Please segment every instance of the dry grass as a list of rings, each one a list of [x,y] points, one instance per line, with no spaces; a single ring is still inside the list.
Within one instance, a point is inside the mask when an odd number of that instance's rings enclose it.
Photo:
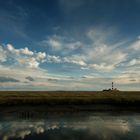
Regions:
[[[127,92],[123,91],[119,92],[103,92],[85,91],[1,91],[0,94],[0,104],[3,105],[8,105],[27,104],[41,104],[56,105],[75,104],[83,105],[90,104],[131,104],[140,104],[140,92]]]

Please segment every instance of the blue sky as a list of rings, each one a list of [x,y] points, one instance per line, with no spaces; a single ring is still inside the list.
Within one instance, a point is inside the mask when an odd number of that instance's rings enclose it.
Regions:
[[[105,88],[109,88],[112,81],[115,81],[116,87],[122,90],[140,90],[140,44],[140,31],[139,27],[140,23],[140,0],[35,0],[8,0],[4,1],[0,1],[0,90],[101,90]]]

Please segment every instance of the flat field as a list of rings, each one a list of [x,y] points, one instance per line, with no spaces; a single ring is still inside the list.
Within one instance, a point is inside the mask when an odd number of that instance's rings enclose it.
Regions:
[[[140,91],[116,91],[112,92],[112,91],[107,92],[97,91],[0,91],[0,105],[21,105],[25,104],[32,105],[92,105],[97,104],[116,105],[125,105],[129,106],[133,105],[137,106],[140,105]]]

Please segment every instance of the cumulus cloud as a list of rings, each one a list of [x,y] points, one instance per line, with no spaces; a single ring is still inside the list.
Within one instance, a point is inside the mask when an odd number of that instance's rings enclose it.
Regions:
[[[60,56],[48,55],[47,56],[47,61],[50,62],[58,63],[62,62],[62,60]]]
[[[44,52],[39,52],[35,54],[36,58],[38,61],[42,61],[43,62],[46,57],[46,53]]]
[[[19,58],[15,61],[18,62],[16,64],[21,67],[35,68],[38,68],[40,63],[35,59],[37,58],[32,57],[30,58],[26,59],[28,58]]]
[[[31,55],[31,57],[34,53],[31,51],[26,47],[27,48],[21,49],[19,50],[21,54],[27,55]]]
[[[44,62],[44,61],[46,57],[46,53],[44,52],[34,52],[30,50],[26,47],[26,48],[15,49],[13,45],[9,44],[7,44],[7,51],[9,51],[7,58],[8,57],[9,57],[13,60],[14,64],[14,65],[18,65],[24,67],[34,68],[38,68],[40,64],[40,63]],[[10,56],[9,55],[10,54]]]
[[[9,51],[18,55],[25,55],[29,56],[27,55],[32,56],[34,53],[27,48],[27,47],[19,49],[15,49],[11,44],[7,44],[7,48]]]

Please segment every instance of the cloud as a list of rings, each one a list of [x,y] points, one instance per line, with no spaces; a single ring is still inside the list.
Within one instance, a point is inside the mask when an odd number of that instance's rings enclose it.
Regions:
[[[22,55],[33,56],[34,53],[27,48],[27,47],[19,49],[15,49],[11,44],[7,44],[7,48],[9,51],[18,55]]]
[[[112,64],[113,65],[107,65],[106,63],[103,63],[99,64],[92,64],[88,67],[93,68],[97,70],[104,71],[110,71],[114,69],[116,67]]]
[[[16,65],[17,66],[18,65],[22,67],[37,68],[39,67],[40,63],[44,62],[44,61],[46,57],[46,53],[44,52],[34,52],[30,50],[26,47],[26,48],[15,49],[13,45],[9,44],[7,44],[7,48],[8,54],[7,52],[8,56],[6,57],[10,57],[13,61],[15,66]],[[12,64],[13,66],[13,63]]]
[[[128,66],[140,65],[140,58],[135,59],[137,58],[133,59],[128,63]]]
[[[63,58],[63,62],[67,63],[71,63],[76,64],[82,66],[86,66],[87,65],[84,61],[83,59],[82,61],[82,56],[77,55],[73,55],[70,57],[65,57]]]
[[[85,75],[80,78],[87,79],[94,79],[96,77],[89,75]]]
[[[139,51],[135,51],[134,46],[135,42],[131,44],[127,44],[126,41],[120,41],[110,42],[108,38],[109,38],[112,32],[105,34],[107,32],[99,30],[90,29],[85,35],[86,35],[85,39],[81,41],[67,37],[55,35],[48,37],[44,42],[44,47],[46,44],[46,49],[50,53],[32,51],[28,48],[16,48],[11,44],[4,45],[0,47],[0,71],[3,76],[14,77],[12,78],[20,79],[20,84],[24,84],[26,86],[33,85],[29,87],[36,89],[40,86],[40,90],[46,89],[50,90],[69,89],[83,89],[93,90],[94,88],[100,90],[102,84],[102,88],[106,88],[106,83],[110,83],[112,80],[123,85],[127,85],[132,83],[136,84],[140,82],[139,75],[137,72],[135,75],[129,74],[128,75],[121,73],[130,70],[139,72],[140,68],[139,56],[134,55]],[[50,40],[54,40],[60,43],[58,46],[54,43],[55,44],[49,42]],[[66,78],[65,75],[70,76],[74,74],[74,79]],[[28,81],[36,80],[33,82],[25,83],[25,76]],[[96,75],[95,79],[90,76],[91,75]],[[46,70],[47,64],[49,68],[49,71]],[[54,68],[51,72],[52,67],[52,64]],[[131,47],[126,47],[126,44]],[[53,71],[57,72],[54,75]],[[138,89],[137,85],[134,86]],[[111,79],[107,79],[108,76]],[[69,84],[69,87],[65,86]],[[50,66],[49,63],[52,63]],[[44,65],[40,65],[44,63]],[[52,74],[51,76],[48,74]],[[35,77],[32,79],[30,78]],[[51,80],[56,79],[58,80]]]
[[[34,53],[31,51],[26,47],[26,48],[18,50],[20,51],[20,55],[21,54],[32,56]]]
[[[70,52],[78,49],[82,47],[83,44],[79,41],[75,41],[75,40],[71,38],[67,38],[63,36],[54,35],[49,37],[47,37],[49,38],[40,42],[39,43],[40,46],[48,47],[49,48],[50,46],[51,50],[56,51],[62,51],[66,53],[66,52]]]
[[[57,82],[59,79],[49,78],[48,81],[53,81]]]
[[[46,57],[46,53],[44,52],[37,52],[39,53],[35,53],[36,59],[36,60],[41,61],[43,62]]]
[[[0,77],[0,83],[13,82],[21,82],[19,80],[9,77]]]
[[[61,57],[60,56],[48,55],[47,56],[47,61],[50,62],[57,63],[61,63],[62,61]]]
[[[131,82],[136,82],[136,80],[134,79],[130,79]]]
[[[84,60],[82,60],[81,56],[77,55],[67,56],[69,57],[63,57],[51,55],[47,55],[46,59],[47,57],[47,62],[56,63],[69,63],[78,65],[82,66],[86,66],[86,62],[85,64]]]
[[[136,51],[140,50],[140,38],[138,38],[138,40],[134,42],[131,46],[131,48],[135,50]]]
[[[16,61],[16,65],[20,66],[21,67],[35,68],[38,68],[40,64],[36,59],[37,58],[32,57],[30,58],[26,59],[28,58],[18,58]]]
[[[97,45],[100,46],[100,44],[112,44],[112,46],[114,46],[114,42],[114,40],[111,38],[119,36],[117,34],[118,32],[116,28],[112,26],[104,26],[98,25],[90,28],[89,29],[85,34],[91,41],[92,46],[93,45]],[[125,43],[124,39],[123,41],[118,40],[116,44],[115,42],[115,44],[115,45],[118,44],[123,43],[121,42]]]
[[[137,136],[139,133],[138,129],[137,131],[136,131],[139,120],[140,119],[135,116],[130,119],[130,116],[113,116],[105,114],[104,115],[106,116],[96,115],[85,115],[84,118],[79,116],[77,117],[71,114],[71,118],[67,119],[67,116],[62,116],[62,117],[64,121],[63,122],[58,118],[51,119],[51,114],[49,118],[45,119],[40,119],[37,121],[24,120],[24,119],[19,122],[15,120],[13,121],[5,121],[1,123],[0,132],[2,139],[7,138],[7,140],[10,139],[26,139],[29,137],[32,139],[34,135],[40,137],[39,133],[40,134],[46,135],[47,134],[49,135],[49,139],[65,139],[66,133],[69,137],[69,139],[73,139],[73,138],[77,139],[81,139],[81,133],[83,137],[83,139],[93,139],[97,140],[104,139],[110,139],[117,140],[119,135],[120,138],[136,138],[133,136]],[[32,111],[31,113],[36,119],[36,113]],[[65,129],[66,131],[65,136],[61,129]],[[56,137],[52,136],[57,130]],[[9,126],[8,127],[5,131],[5,126]],[[39,116],[43,115],[44,114],[39,114]]]
[[[116,67],[122,62],[126,59],[127,54],[122,52],[119,50],[114,49],[110,46],[108,46],[104,44],[99,44],[101,45],[92,49],[93,50],[89,49],[89,51],[87,53],[88,58],[87,59],[92,63],[94,64],[90,64],[89,67],[99,70],[108,71],[112,70]]]
[[[4,50],[2,46],[0,46],[0,62],[5,62],[7,57],[6,55],[6,51]]]
[[[111,28],[104,30],[100,27],[99,29],[91,29],[86,33],[84,34],[88,37],[82,42],[71,38],[55,35],[51,36],[46,40],[44,40],[44,43],[51,47],[53,51],[57,51],[59,53],[58,57],[57,55],[48,55],[47,58],[48,62],[61,63],[69,63],[78,65],[82,67],[82,69],[93,69],[98,70],[104,72],[104,71],[109,72],[115,69],[125,61],[128,55],[126,51],[124,49],[120,48],[118,48],[126,43],[126,41],[121,41],[113,44],[108,41],[108,38],[110,38],[114,32],[115,32],[113,28]],[[87,43],[84,42],[86,41]]]
[[[122,72],[120,75],[119,73],[116,79],[115,77],[113,81],[117,83],[126,84],[136,83],[140,83],[140,75],[138,70],[138,72],[136,71],[129,71],[131,72],[127,71],[129,72]]]
[[[60,41],[56,38],[50,38],[48,41],[48,45],[51,46],[52,49],[56,51],[61,50],[62,45]]]
[[[63,43],[62,43],[64,39],[63,37],[55,35],[48,37],[47,39],[43,40],[38,43],[40,46],[49,47],[54,51],[60,51],[62,48]]]
[[[98,28],[100,29],[91,29],[87,32],[87,36],[91,41],[88,48],[84,49],[85,54],[84,52],[85,59],[88,64],[89,67],[97,70],[104,71],[109,71],[113,70],[126,60],[128,53],[127,55],[127,51],[122,48],[119,47],[123,45],[127,42],[125,41],[120,41],[116,43],[112,43],[108,40],[110,39],[114,31],[115,30],[111,31],[112,27],[111,29],[109,28],[107,33],[106,30],[100,30],[103,28]],[[89,57],[86,57],[87,56]]]
[[[35,81],[34,78],[31,77],[31,76],[27,76],[29,77],[24,78],[30,81]]]

